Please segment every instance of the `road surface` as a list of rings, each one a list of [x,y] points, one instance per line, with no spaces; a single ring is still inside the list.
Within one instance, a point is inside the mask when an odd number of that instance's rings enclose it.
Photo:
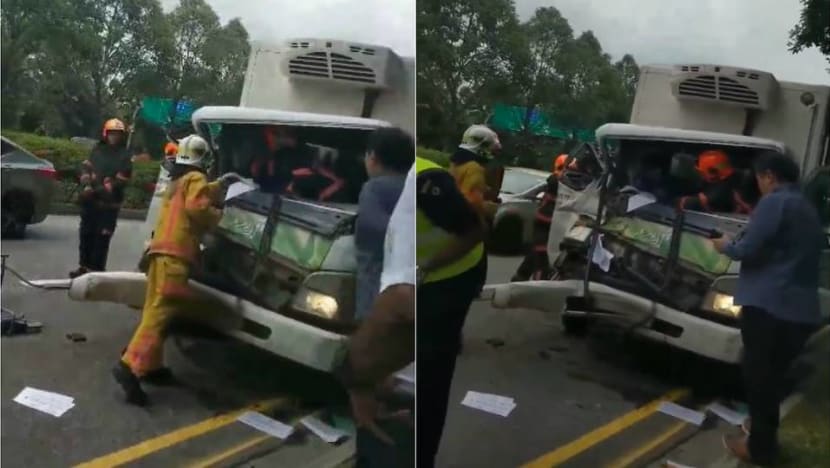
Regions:
[[[285,445],[223,415],[263,401],[280,411],[265,411],[286,422],[322,406],[346,416],[345,398],[331,377],[297,366],[235,342],[200,338],[178,338],[168,343],[166,359],[183,384],[176,388],[148,388],[153,404],[146,410],[126,405],[109,373],[138,322],[138,313],[123,306],[69,301],[65,292],[43,292],[24,287],[7,274],[2,295],[3,306],[45,324],[41,334],[0,339],[2,383],[2,466],[9,467],[98,466],[222,466],[305,466],[314,456],[332,456],[351,447],[331,447],[312,436],[298,437]],[[629,344],[620,333],[600,330],[583,339],[564,336],[557,321],[535,311],[493,309],[481,302],[472,308],[464,332],[464,348],[458,362],[447,422],[438,461],[438,467],[515,467],[547,454],[541,466],[595,467],[624,465],[677,422],[654,412],[654,400],[677,389],[692,388],[699,398],[718,394],[733,370],[661,348]],[[59,278],[75,267],[77,217],[51,216],[44,224],[32,226],[25,241],[3,241],[2,249],[12,267],[32,279]],[[75,407],[58,419],[14,403],[12,399],[27,386],[74,396]],[[506,419],[459,405],[468,389],[513,397],[518,405]],[[121,221],[111,249],[109,269],[133,269],[136,259],[124,253],[127,248],[119,234],[137,225],[136,221]],[[520,258],[490,257],[489,282],[507,281]],[[66,339],[68,333],[83,333],[88,341],[77,343]],[[294,401],[311,407],[296,408]]]
[[[271,403],[281,421],[288,421],[311,410],[296,407],[300,403],[319,410],[320,403],[342,413],[347,407],[337,384],[328,376],[279,359],[237,342],[198,338],[174,338],[167,343],[166,360],[183,384],[172,388],[146,388],[153,404],[144,410],[126,404],[110,373],[137,324],[140,313],[122,306],[98,303],[82,303],[69,300],[65,291],[44,292],[22,286],[10,275],[6,275],[2,293],[3,306],[45,324],[42,333],[4,337],[0,341],[2,384],[2,453],[0,464],[5,467],[63,467],[94,461],[90,466],[109,466],[126,461],[126,466],[227,466],[253,456],[264,456],[278,445],[275,440],[262,440],[263,433],[219,415],[261,402]],[[2,242],[2,252],[9,255],[8,264],[29,279],[62,278],[77,265],[77,217],[50,216],[45,223],[29,227],[26,240]],[[13,402],[13,398],[26,386],[73,396],[76,405],[59,419]],[[271,453],[269,465],[304,466],[299,462],[334,449],[314,437],[299,436],[280,451],[283,461]],[[124,253],[128,248],[119,234],[137,226],[137,221],[121,221],[114,237],[109,262],[110,270],[133,269],[137,260]],[[72,342],[65,337],[69,333],[83,333],[87,342]]]

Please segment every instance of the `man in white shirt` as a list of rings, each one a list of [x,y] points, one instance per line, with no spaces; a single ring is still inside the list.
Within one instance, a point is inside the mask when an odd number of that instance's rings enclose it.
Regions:
[[[415,287],[416,281],[415,208],[415,171],[414,164],[409,172],[401,195],[390,218],[385,241],[384,264],[381,280],[380,292],[368,316],[350,340],[347,356],[336,373],[349,391],[352,408],[357,426],[368,430],[385,442],[392,443],[391,438],[376,424],[378,418],[402,415],[380,415],[376,394],[391,375],[415,360]]]

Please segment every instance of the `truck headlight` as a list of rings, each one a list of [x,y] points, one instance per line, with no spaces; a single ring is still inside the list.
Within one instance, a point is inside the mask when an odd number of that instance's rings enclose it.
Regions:
[[[731,316],[737,319],[740,317],[742,309],[740,305],[735,305],[733,296],[714,291],[710,291],[707,295],[704,304],[704,309],[724,315]]]
[[[346,321],[351,320],[354,316],[355,275],[350,273],[334,272],[323,271],[310,274],[305,280],[295,295],[292,301],[292,307],[297,310],[331,320]]]
[[[329,319],[335,318],[338,313],[339,305],[336,299],[329,295],[315,291],[303,288],[295,296],[293,302],[293,307],[298,310],[319,316]]]

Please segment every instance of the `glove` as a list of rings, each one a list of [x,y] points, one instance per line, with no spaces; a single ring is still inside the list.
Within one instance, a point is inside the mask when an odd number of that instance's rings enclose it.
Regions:
[[[242,181],[243,179],[239,174],[232,172],[224,174],[217,179],[223,186],[227,187],[236,182]]]

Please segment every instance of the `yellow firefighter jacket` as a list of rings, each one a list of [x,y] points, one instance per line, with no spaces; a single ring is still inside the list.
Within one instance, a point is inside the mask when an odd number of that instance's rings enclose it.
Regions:
[[[220,210],[212,206],[212,202],[217,198],[220,187],[219,182],[208,183],[206,175],[200,171],[194,170],[171,182],[164,196],[157,223],[149,249],[149,254],[161,254],[173,256],[194,264],[198,257],[201,237],[219,223],[222,214]]]

